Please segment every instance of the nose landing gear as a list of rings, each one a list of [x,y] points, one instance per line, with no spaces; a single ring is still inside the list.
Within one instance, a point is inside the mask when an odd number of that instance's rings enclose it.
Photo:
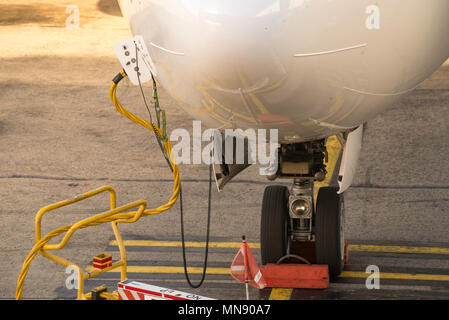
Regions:
[[[288,255],[295,255],[303,257],[311,263],[328,265],[331,278],[338,276],[343,270],[345,255],[344,224],[344,213],[343,196],[337,193],[338,187],[320,187],[316,200],[313,196],[314,181],[323,181],[326,174],[324,162],[326,157],[325,140],[318,141],[281,147],[278,177],[294,177],[294,183],[291,189],[285,186],[274,185],[266,187],[263,198],[261,216],[261,232],[260,236],[262,264],[276,263],[282,258]]]

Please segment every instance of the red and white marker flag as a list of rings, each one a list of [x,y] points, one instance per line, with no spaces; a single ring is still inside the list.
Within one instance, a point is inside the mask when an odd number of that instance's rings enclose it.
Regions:
[[[267,285],[261,272],[257,262],[252,253],[244,237],[243,239],[242,247],[239,250],[232,263],[230,269],[231,276],[235,279],[240,282],[246,283],[259,289],[263,289]]]

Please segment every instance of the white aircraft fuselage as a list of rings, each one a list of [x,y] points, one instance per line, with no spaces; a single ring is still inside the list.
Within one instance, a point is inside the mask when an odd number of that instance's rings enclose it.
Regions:
[[[120,6],[133,34],[142,36],[155,66],[157,80],[185,111],[211,128],[278,128],[280,143],[289,143],[315,140],[357,127],[387,109],[414,89],[434,72],[449,56],[449,0],[350,0],[119,0]]]

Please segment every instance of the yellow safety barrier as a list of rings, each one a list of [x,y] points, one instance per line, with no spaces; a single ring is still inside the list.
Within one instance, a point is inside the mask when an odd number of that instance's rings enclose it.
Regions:
[[[147,202],[143,200],[138,201],[116,208],[116,194],[113,188],[109,186],[105,186],[78,196],[71,200],[67,200],[46,206],[37,213],[35,220],[35,244],[25,260],[18,278],[16,292],[16,299],[22,299],[24,281],[31,263],[35,256],[39,253],[43,256],[61,265],[74,268],[78,271],[78,291],[77,298],[82,300],[91,298],[91,293],[84,294],[84,281],[88,279],[118,267],[121,267],[121,281],[127,280],[126,270],[127,266],[126,261],[126,252],[124,244],[117,225],[119,223],[133,223],[139,220],[142,216],[154,215],[164,212],[174,205],[180,193],[180,184],[179,169],[171,153],[171,146],[168,139],[163,139],[163,143],[173,170],[174,187],[172,196],[166,204],[154,209],[146,209]],[[113,262],[111,266],[103,269],[94,269],[90,272],[84,273],[82,268],[71,262],[48,252],[50,250],[59,250],[64,248],[72,236],[77,230],[101,224],[111,222],[112,228],[119,248],[120,256],[120,260]],[[109,192],[110,196],[110,210],[82,220],[74,224],[61,227],[53,231],[42,237],[41,232],[41,223],[43,215],[50,211],[76,203],[104,192]],[[163,138],[161,130],[155,125],[149,123],[143,119],[134,115],[126,110],[119,102],[116,93],[118,82],[127,75],[122,71],[120,74],[121,78],[117,81],[113,81],[110,92],[111,100],[119,112],[135,122],[155,132],[159,138]],[[58,244],[46,244],[53,238],[64,233],[66,234]],[[102,293],[103,297],[116,299],[116,295],[112,294]],[[127,211],[137,208],[137,211],[127,212]]]

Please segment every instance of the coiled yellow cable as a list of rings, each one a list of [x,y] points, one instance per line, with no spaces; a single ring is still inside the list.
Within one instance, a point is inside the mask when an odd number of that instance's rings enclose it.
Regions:
[[[44,236],[40,241],[36,242],[25,260],[20,273],[18,277],[16,291],[16,300],[22,299],[22,295],[24,283],[27,274],[31,263],[34,258],[44,247],[51,239],[69,230],[74,224],[58,228]],[[163,144],[168,155],[173,171],[174,186],[172,196],[166,204],[154,209],[145,209],[141,216],[155,215],[163,212],[171,208],[176,202],[179,196],[181,183],[180,184],[179,168],[175,161],[171,153],[171,145],[168,139],[164,139]],[[154,132],[161,138],[163,137],[161,130],[155,125],[150,123],[126,110],[120,103],[117,97],[117,86],[119,81],[127,75],[122,71],[120,74],[121,78],[117,81],[115,78],[111,86],[110,93],[111,101],[119,112],[134,122],[141,125]],[[98,214],[98,219],[87,219],[82,223],[78,222],[78,229],[84,228],[110,222],[135,222],[140,218],[137,211],[122,213],[115,214],[105,218]]]

